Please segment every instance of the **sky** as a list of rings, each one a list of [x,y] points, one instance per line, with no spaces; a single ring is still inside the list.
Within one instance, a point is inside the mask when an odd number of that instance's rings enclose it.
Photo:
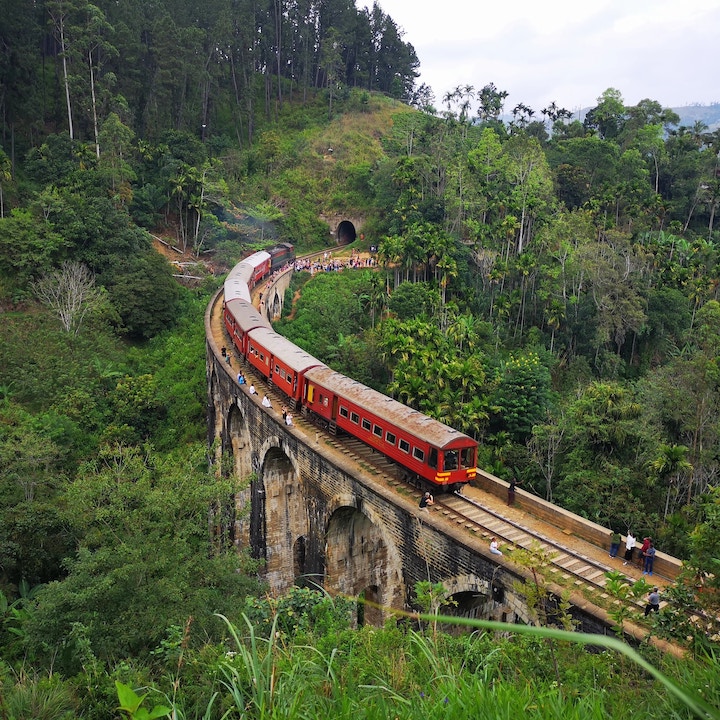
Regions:
[[[610,87],[620,90],[626,107],[646,98],[658,101],[664,108],[720,102],[720,0],[523,0],[478,2],[471,0],[377,0],[381,8],[404,33],[403,40],[413,45],[420,61],[420,79],[434,90],[436,109],[443,110],[442,95],[458,86],[471,85],[477,90],[491,82],[509,94],[505,104],[505,113],[521,102],[534,109],[537,115],[551,102],[572,111],[595,106],[600,95]],[[372,6],[371,0],[359,0],[358,7]]]

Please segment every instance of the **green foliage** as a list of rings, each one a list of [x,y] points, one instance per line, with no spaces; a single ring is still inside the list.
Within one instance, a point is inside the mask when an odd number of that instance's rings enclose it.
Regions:
[[[498,424],[500,429],[506,429],[515,441],[524,442],[530,437],[533,427],[541,422],[546,415],[550,400],[550,373],[547,367],[541,363],[539,356],[532,351],[520,356],[512,357],[502,366],[492,402],[498,409],[499,420]]]
[[[119,703],[118,709],[130,720],[154,720],[157,718],[166,717],[171,715],[172,709],[161,705],[156,705],[150,710],[142,706],[149,693],[139,695],[130,687],[117,680],[115,681]]]
[[[28,209],[14,209],[9,216],[0,218],[0,290],[5,300],[18,298],[28,294],[29,282],[50,268],[52,264],[59,256],[64,244],[63,237],[47,223],[43,222]]]
[[[328,272],[319,274],[304,289],[300,300],[295,307],[295,315],[292,322],[282,321],[276,324],[278,331],[316,357],[332,364],[342,354],[338,344],[339,340],[344,337],[359,334],[370,326],[370,319],[361,299],[369,284],[370,275],[366,272]]]
[[[260,637],[266,637],[270,631],[278,631],[291,638],[304,637],[308,635],[321,636],[338,632],[350,626],[350,617],[355,604],[343,597],[332,598],[322,591],[308,588],[292,587],[283,595],[278,598],[267,597],[246,597],[242,615]]]
[[[132,338],[139,339],[149,339],[174,323],[179,306],[178,302],[180,291],[172,276],[169,265],[165,259],[153,251],[140,255],[118,264],[108,281],[109,295],[122,321],[122,331]]]
[[[57,650],[64,665],[72,669],[77,659],[68,640],[73,622],[83,622],[94,654],[103,659],[119,655],[143,655],[158,643],[166,626],[183,623],[192,614],[198,632],[212,634],[215,627],[211,614],[214,609],[231,608],[253,584],[239,570],[247,567],[243,558],[219,548],[216,555],[208,558],[207,507],[222,507],[232,495],[233,485],[208,476],[204,449],[199,446],[178,451],[174,456],[163,457],[129,448],[106,448],[95,461],[85,465],[67,490],[64,500],[66,520],[78,538],[78,554],[67,562],[67,578],[47,585],[38,595],[38,609],[27,628],[32,657],[45,657],[48,647]]]

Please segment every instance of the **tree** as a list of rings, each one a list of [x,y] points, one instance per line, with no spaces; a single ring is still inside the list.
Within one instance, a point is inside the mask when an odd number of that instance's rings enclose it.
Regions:
[[[28,209],[13,209],[8,217],[0,219],[0,276],[6,283],[5,292],[14,290],[24,292],[32,278],[47,270],[57,258],[65,243],[62,237],[54,231],[50,224],[42,221]]]
[[[255,586],[243,571],[253,568],[248,559],[238,555],[234,546],[211,555],[208,538],[207,510],[214,502],[223,502],[235,491],[240,479],[219,480],[208,471],[204,444],[199,443],[162,458],[145,449],[118,446],[103,448],[96,457],[83,465],[63,498],[65,520],[76,539],[77,552],[67,563],[67,578],[46,585],[38,595],[37,610],[27,627],[30,652],[47,658],[47,647],[58,653],[58,660],[68,671],[77,672],[79,660],[71,629],[81,622],[93,653],[103,660],[125,655],[145,655],[158,646],[170,625],[184,626],[191,616],[202,634],[219,630],[212,612],[233,613],[248,589]]]
[[[4,186],[4,184],[12,180],[12,168],[10,160],[1,147],[0,150],[0,219],[5,218]]]
[[[658,450],[659,454],[649,465],[661,480],[668,479],[668,485],[663,518],[667,518],[670,510],[670,499],[674,487],[676,498],[680,493],[680,480],[682,476],[692,471],[692,465],[687,459],[688,450],[687,446],[674,444],[673,445],[661,444]]]
[[[174,323],[180,292],[172,276],[169,265],[165,258],[152,249],[144,253],[116,263],[116,270],[108,275],[107,287],[110,299],[122,321],[124,330],[131,338],[148,339]]]
[[[33,283],[33,287],[40,300],[50,307],[57,316],[65,331],[75,335],[79,333],[83,320],[88,312],[97,306],[101,296],[100,292],[95,286],[95,278],[93,274],[84,264],[65,260],[61,265],[59,269],[43,276]]]
[[[499,91],[496,87],[494,83],[490,83],[481,88],[477,93],[477,100],[479,101],[478,116],[481,122],[496,121],[501,114],[504,106],[504,102],[509,94],[507,91]]]
[[[625,123],[626,113],[621,92],[614,88],[609,88],[597,99],[599,104],[587,113],[584,124],[586,128],[597,130],[602,139],[613,139],[619,136]]]

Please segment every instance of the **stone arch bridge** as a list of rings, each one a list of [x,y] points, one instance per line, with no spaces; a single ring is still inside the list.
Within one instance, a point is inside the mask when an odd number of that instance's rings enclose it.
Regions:
[[[514,588],[531,577],[522,568],[495,563],[483,540],[472,538],[435,515],[418,510],[416,498],[400,494],[330,444],[325,436],[299,417],[293,427],[286,427],[278,408],[267,410],[236,381],[238,359],[230,367],[221,355],[220,346],[224,343],[219,308],[223,300],[220,293],[209,307],[206,315],[208,406],[208,444],[215,449],[215,466],[234,470],[239,478],[251,478],[246,488],[237,495],[229,531],[237,548],[249,548],[253,556],[264,561],[263,575],[273,593],[282,593],[294,584],[315,584],[332,593],[367,599],[363,621],[381,624],[392,610],[412,610],[416,581],[442,582],[457,604],[452,613],[511,622],[531,621],[523,596]],[[572,612],[584,631],[609,633],[608,619],[578,607]]]

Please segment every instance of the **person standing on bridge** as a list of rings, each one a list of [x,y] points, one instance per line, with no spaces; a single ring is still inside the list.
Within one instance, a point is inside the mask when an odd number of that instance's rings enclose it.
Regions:
[[[516,492],[516,486],[522,482],[518,481],[514,476],[510,481],[508,488],[508,493],[507,506],[514,506],[515,502]]]
[[[612,558],[618,557],[617,556],[621,542],[621,536],[619,532],[613,531],[610,538],[610,547],[609,556]]]
[[[650,537],[644,537],[642,544],[639,550],[637,561],[637,566],[642,567],[644,562],[645,554],[650,546],[652,541]]]
[[[624,556],[624,561],[623,565],[627,565],[628,563],[632,561],[633,553],[636,546],[636,540],[631,531],[628,531],[625,543],[626,548]]]
[[[644,567],[643,574],[653,575],[653,569],[654,559],[656,552],[654,545],[651,541],[648,547],[644,553]]]

